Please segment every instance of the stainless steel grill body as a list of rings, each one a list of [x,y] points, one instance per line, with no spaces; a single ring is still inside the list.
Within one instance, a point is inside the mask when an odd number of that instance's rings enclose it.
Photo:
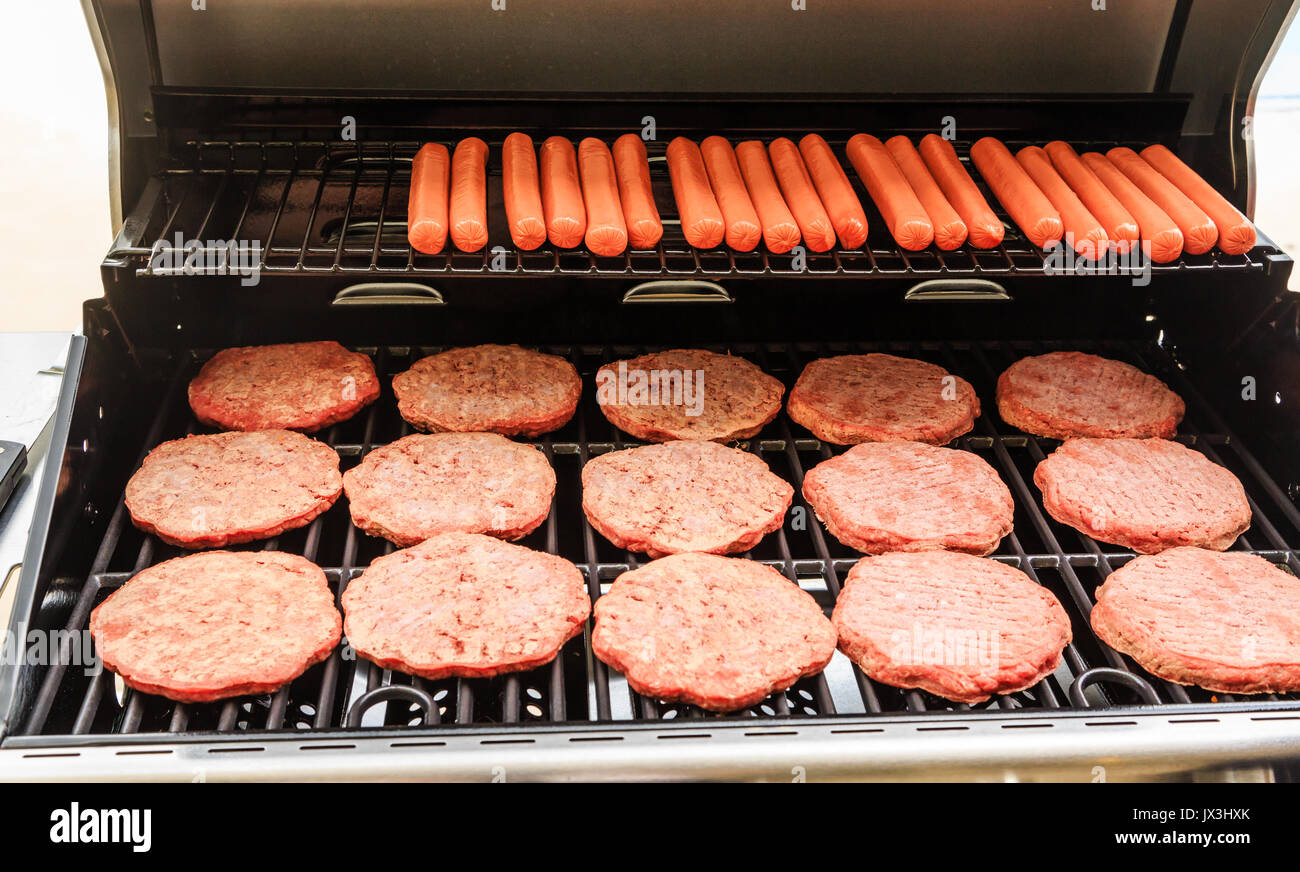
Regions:
[[[9,632],[78,632],[93,607],[134,573],[178,552],[131,527],[121,490],[148,448],[196,430],[183,387],[207,355],[222,347],[331,337],[374,355],[386,392],[366,413],[321,434],[349,464],[406,432],[388,389],[389,377],[439,347],[513,341],[570,357],[587,383],[574,421],[535,443],[555,466],[559,485],[550,519],[525,542],[579,564],[594,599],[637,560],[596,535],[580,512],[579,473],[588,458],[629,444],[597,411],[590,377],[601,363],[654,348],[699,346],[743,355],[790,385],[808,359],[875,349],[934,361],[975,384],[985,413],[957,446],[991,462],[1016,499],[1015,529],[994,555],[1050,589],[1069,611],[1075,636],[1058,671],[1034,687],[973,708],[872,682],[845,660],[746,711],[723,717],[639,697],[590,653],[589,629],[542,670],[489,680],[427,682],[378,669],[340,650],[277,694],[210,705],[174,705],[72,667],[0,665],[0,776],[18,778],[730,778],[1099,779],[1233,776],[1293,777],[1300,754],[1300,700],[1295,695],[1232,698],[1158,680],[1096,640],[1086,621],[1097,585],[1133,555],[1059,525],[1044,513],[1031,471],[1055,445],[1008,428],[995,416],[995,376],[1023,355],[1070,347],[1126,360],[1163,378],[1189,402],[1178,438],[1243,480],[1255,521],[1236,545],[1296,573],[1300,535],[1300,306],[1286,288],[1292,264],[1264,234],[1249,254],[1186,256],[1147,275],[1058,274],[1009,222],[1006,243],[991,251],[901,251],[850,169],[872,231],[863,248],[796,257],[692,250],[681,236],[661,155],[672,136],[722,134],[734,141],[821,132],[838,151],[852,133],[922,135],[953,119],[959,154],[986,133],[1016,145],[1064,138],[1081,150],[1165,142],[1244,210],[1252,206],[1251,142],[1241,137],[1261,71],[1298,5],[1292,0],[1214,4],[1172,0],[1102,13],[1017,2],[1014,23],[942,4],[826,2],[798,19],[691,0],[662,22],[652,7],[622,10],[616,27],[591,28],[596,3],[490,20],[479,2],[444,3],[437,19],[384,0],[360,24],[331,5],[227,3],[205,12],[139,0],[84,0],[109,79],[121,228],[101,268],[106,298],[86,304],[84,340],[74,343],[45,480]],[[515,252],[504,224],[498,147],[508,132],[613,137],[657,125],[647,150],[666,237],[655,250],[602,259],[580,250]],[[423,141],[452,143],[472,134],[489,142],[489,246],[477,254],[419,255],[404,240],[410,158]],[[798,496],[808,523],[771,534],[752,551],[830,608],[856,555],[826,535]],[[302,553],[324,567],[336,594],[389,547],[351,527],[344,501],[306,527],[260,545]],[[151,261],[155,241],[181,239],[257,243],[256,284],[235,275],[188,275]],[[806,469],[837,452],[782,416],[745,445],[798,488]],[[765,36],[736,39],[735,14]],[[907,78],[919,53],[945,58]],[[341,138],[343,119],[356,121],[356,140]]]

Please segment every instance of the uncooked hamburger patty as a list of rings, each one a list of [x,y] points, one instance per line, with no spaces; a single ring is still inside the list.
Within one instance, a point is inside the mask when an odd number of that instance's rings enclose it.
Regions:
[[[1153,553],[1185,544],[1226,551],[1250,525],[1251,513],[1243,487],[1234,474],[1201,454],[1176,442],[1162,439],[1104,439],[1080,438],[1068,440],[1036,467],[1034,481],[1042,492],[1044,507],[1053,518],[1099,541],[1120,545],[1141,553]]]
[[[1113,648],[1133,657],[1144,669],[1166,680],[1229,693],[1282,693],[1300,690],[1300,580],[1256,555],[1238,552],[1221,553],[1180,546],[1152,556],[1137,557],[1110,575],[1099,590],[1090,621],[1098,636]]]
[[[919,688],[957,702],[979,703],[996,694],[1008,694],[1031,687],[1058,668],[1063,650],[1072,638],[1069,617],[1053,595],[1018,570],[995,561],[958,553],[940,551],[914,554],[895,553],[861,559],[849,573],[832,615],[840,650],[873,679],[899,688]]]
[[[744,358],[697,349],[678,350],[653,353],[601,366],[596,375],[598,405],[607,419],[615,426],[637,438],[657,442],[679,439],[725,442],[753,437],[780,412],[784,385]]]
[[[847,355],[817,359],[807,364],[790,393],[787,410],[791,418],[811,431],[818,439],[840,445],[889,441],[916,441],[940,446],[970,431],[980,411],[980,403],[970,383],[929,362],[878,353],[862,355]]]
[[[653,557],[689,551],[722,554],[749,550],[767,534],[779,528],[793,497],[793,488],[752,453],[706,441],[675,441],[607,453],[588,462],[582,472],[582,506],[591,525],[618,547],[646,553]]]
[[[656,700],[691,703],[713,711],[731,711],[753,705],[807,676],[822,672],[836,648],[833,628],[814,599],[775,570],[758,562],[698,553],[686,553],[665,557],[620,575],[607,594],[596,600],[592,648],[597,657],[622,673],[635,691]]]
[[[404,548],[447,532],[483,533],[513,541],[536,529],[548,517],[557,479],[543,452],[496,434],[476,433],[412,434],[369,452],[358,466],[343,473],[343,484],[354,523],[370,535],[381,536]]]
[[[992,467],[973,453],[912,442],[861,444],[814,467],[805,477],[802,494],[833,536],[847,546],[869,554],[899,551],[953,550],[984,556],[995,550],[1001,539],[1013,529],[1014,504],[1009,490]]]
[[[479,534],[447,533],[375,560],[360,577],[349,584],[341,597],[346,637],[357,653],[380,666],[432,679],[451,677],[480,678],[535,668],[553,660],[568,640],[581,633],[591,607],[581,572],[568,560]]]
[[[226,430],[286,429],[313,432],[349,418],[380,395],[380,386],[369,356],[349,351],[335,341],[320,341],[224,349],[211,358],[188,387],[189,402],[199,422]]]
[[[127,484],[124,501],[135,525],[173,545],[191,549],[212,548],[270,537],[305,525],[332,506],[342,490],[338,455],[331,447],[299,433],[283,430],[194,435],[164,443],[152,450]]]
[[[205,702],[237,696],[272,692],[287,684],[330,654],[340,639],[341,621],[323,571],[301,556],[276,552],[242,552],[212,551],[173,559],[141,571],[92,611],[89,628],[104,666],[117,674],[132,688],[181,702]]]
[[[422,358],[408,370],[393,377],[393,387],[401,416],[420,430],[436,432],[491,432],[509,435],[536,436],[557,429],[573,417],[583,387],[575,367],[562,357],[524,349],[515,345],[482,345],[459,348]]]
[[[1160,380],[1128,364],[1081,352],[1055,352],[1019,360],[1000,375],[997,386],[997,403],[1000,416],[1007,423],[1031,434],[1058,439],[1077,437],[1150,437],[1169,438],[1174,436],[1185,411],[1183,400]]]

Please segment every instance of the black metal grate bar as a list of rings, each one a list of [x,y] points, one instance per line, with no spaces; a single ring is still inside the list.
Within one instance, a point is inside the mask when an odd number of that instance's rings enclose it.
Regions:
[[[630,250],[616,257],[598,257],[582,247],[565,251],[546,244],[531,253],[514,248],[504,217],[499,140],[492,141],[488,178],[489,242],[478,252],[459,252],[450,245],[436,256],[415,252],[406,241],[406,203],[412,160],[421,142],[234,141],[218,140],[186,142],[179,165],[160,174],[161,196],[145,210],[145,237],[138,246],[115,249],[110,259],[131,258],[140,275],[165,274],[148,261],[151,241],[181,233],[186,240],[258,242],[263,250],[259,269],[266,274],[391,276],[490,273],[506,276],[571,275],[616,276],[748,276],[809,274],[840,277],[1033,275],[1045,273],[1044,253],[1025,238],[975,172],[971,174],[1007,227],[1005,242],[997,248],[909,251],[898,246],[851,166],[845,168],[867,213],[871,235],[862,248],[805,253],[802,263],[792,253],[736,252],[727,249],[697,250],[682,235],[666,167],[664,142],[647,142],[653,187],[664,226],[664,240],[653,250]],[[1241,256],[1217,251],[1150,267],[1157,274],[1211,270],[1260,271],[1275,249],[1263,244]],[[1143,143],[1107,142],[1075,142],[1080,151]],[[969,140],[953,143],[968,165]],[[844,155],[844,141],[834,141],[835,153]],[[1007,141],[1014,148],[1027,143]]]
[[[1090,684],[1082,699],[1097,707],[1141,704],[1134,687],[1149,688],[1162,705],[1203,704],[1232,698],[1158,680],[1096,639],[1087,623],[1095,589],[1111,571],[1134,556],[1056,523],[1041,508],[1031,471],[1056,444],[1009,429],[992,410],[997,373],[1019,357],[1067,346],[1054,342],[920,342],[887,343],[748,343],[725,349],[748,358],[790,386],[809,358],[877,350],[930,360],[973,382],[984,408],[974,430],[954,444],[985,458],[1009,485],[1016,505],[1015,527],[992,558],[1019,568],[1055,594],[1071,616],[1075,634],[1057,671],[1032,688],[972,707],[874,682],[838,653],[824,674],[804,680],[746,711],[718,716],[691,706],[643,698],[591,653],[590,623],[548,667],[495,679],[427,681],[376,667],[341,647],[280,692],[218,703],[181,705],[129,690],[108,673],[91,674],[59,665],[44,667],[23,734],[85,736],[136,733],[200,736],[340,728],[360,698],[378,690],[395,696],[363,701],[362,726],[513,724],[639,720],[694,722],[721,717],[754,719],[966,712],[988,709],[1045,713],[1074,708],[1071,691]],[[1127,360],[1166,379],[1187,400],[1188,415],[1177,438],[1238,473],[1250,497],[1255,522],[1234,548],[1253,551],[1300,574],[1295,541],[1300,535],[1300,513],[1162,347],[1130,343],[1084,343],[1071,346]],[[633,444],[601,416],[591,391],[586,391],[573,421],[534,442],[556,469],[558,486],[548,521],[523,543],[567,558],[579,565],[593,601],[644,558],[615,548],[592,530],[580,507],[580,472],[589,458]],[[743,556],[771,565],[816,598],[829,612],[857,555],[825,533],[799,494],[807,468],[843,450],[824,444],[782,415],[744,446],[792,483],[806,526],[788,522]],[[350,522],[345,499],[303,529],[242,548],[296,551],[322,566],[338,597],[374,558],[393,551],[391,544],[364,536]],[[92,607],[140,570],[184,552],[134,529],[119,501],[64,629],[84,631]],[[409,433],[387,390],[357,418],[331,427],[320,437],[338,451],[346,470],[375,448]],[[200,431],[188,408],[183,388],[203,355],[195,354],[179,363],[136,461],[161,441]],[[631,345],[545,348],[568,356],[587,380],[602,363],[649,350]],[[370,349],[384,384],[433,348],[382,347]],[[1097,669],[1121,669],[1127,682],[1079,680]],[[433,699],[433,710],[422,712],[415,699]]]

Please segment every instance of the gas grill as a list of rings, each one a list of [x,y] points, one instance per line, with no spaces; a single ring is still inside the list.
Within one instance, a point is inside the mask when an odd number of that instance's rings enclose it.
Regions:
[[[125,482],[154,445],[205,429],[190,413],[184,388],[206,358],[224,346],[329,338],[372,356],[384,390],[376,404],[319,434],[351,469],[367,452],[411,432],[396,410],[390,379],[428,353],[478,342],[514,342],[568,357],[587,385],[577,415],[561,429],[531,441],[553,464],[559,481],[550,517],[521,543],[567,557],[581,568],[593,600],[643,557],[616,549],[588,526],[580,506],[580,472],[587,459],[634,443],[600,415],[591,381],[600,364],[666,347],[702,347],[744,356],[790,386],[809,359],[876,350],[932,361],[973,383],[984,413],[957,443],[997,469],[1015,497],[1015,527],[993,556],[1050,589],[1070,614],[1074,637],[1057,672],[1030,689],[971,707],[873,682],[838,652],[826,671],[737,714],[719,715],[643,697],[591,654],[590,625],[545,668],[491,679],[424,681],[359,660],[345,644],[278,693],[211,704],[176,704],[63,661],[4,665],[0,683],[0,775],[19,778],[751,778],[1050,778],[1293,777],[1300,754],[1300,694],[1233,697],[1159,680],[1097,640],[1087,622],[1096,587],[1134,555],[1057,523],[1044,512],[1032,470],[1058,443],[1020,433],[997,418],[996,375],[1022,356],[1072,348],[1127,361],[1163,379],[1188,402],[1178,439],[1240,477],[1253,510],[1253,524],[1235,545],[1300,575],[1300,310],[1286,288],[1292,264],[1265,235],[1243,256],[1214,252],[1152,267],[1149,276],[1056,273],[990,198],[1009,230],[996,250],[902,251],[849,168],[872,229],[863,249],[780,255],[693,250],[680,233],[662,154],[674,134],[759,139],[821,131],[839,155],[853,132],[923,134],[951,115],[961,122],[957,153],[986,133],[1016,145],[1065,138],[1081,151],[1166,142],[1244,209],[1251,190],[1249,147],[1236,136],[1266,57],[1295,9],[1291,1],[1235,3],[1232,15],[1194,2],[1162,3],[1154,25],[1117,10],[1105,28],[1144,28],[1140,45],[1114,61],[1142,85],[1125,90],[1108,67],[1069,91],[1050,82],[1008,87],[1026,68],[1012,57],[1003,80],[983,71],[964,92],[897,93],[873,66],[864,93],[815,93],[801,73],[785,88],[763,73],[747,86],[720,75],[713,94],[683,84],[681,69],[661,62],[643,77],[661,91],[637,97],[612,59],[597,63],[591,81],[562,94],[530,47],[468,86],[477,39],[443,63],[409,55],[405,4],[383,2],[360,29],[385,39],[366,48],[427,66],[433,88],[412,85],[412,69],[380,71],[363,59],[340,63],[354,83],[320,63],[293,68],[276,59],[303,13],[237,4],[199,20],[160,4],[99,0],[86,3],[120,106],[120,231],[102,265],[105,296],[86,303],[84,337],[73,342],[52,452],[9,631],[51,633],[69,654],[93,607],[141,569],[185,553],[133,528],[121,499]],[[650,116],[661,128],[647,146],[665,237],[657,249],[599,258],[582,249],[515,251],[505,225],[498,153],[509,131],[612,139]],[[418,254],[405,242],[410,160],[422,142],[453,143],[472,134],[489,142],[489,244],[479,253]],[[824,532],[798,493],[806,470],[843,449],[819,441],[783,414],[744,446],[797,489],[788,522],[744,556],[772,565],[830,609],[857,555]],[[303,529],[239,548],[298,552],[322,567],[336,595],[393,546],[358,531],[343,500]],[[230,274],[191,274],[153,259],[154,241],[179,238],[215,252],[230,240],[258,242],[257,283]],[[992,61],[943,25],[933,39],[959,53],[947,67],[971,75]],[[855,16],[893,21],[915,2],[862,12],[831,2],[822,37]],[[838,38],[817,67],[835,86],[858,49]],[[349,23],[329,4],[318,4],[314,36],[342,39]],[[1049,33],[1053,13],[1020,3],[1036,35]],[[1200,69],[1212,34],[1233,68]],[[569,9],[540,24],[531,12],[505,30],[573,23]],[[207,29],[191,57],[175,41],[198,21]],[[448,3],[448,21],[466,25],[487,14]],[[226,36],[233,54],[220,65],[210,53]],[[342,118],[356,121],[356,140],[340,139]]]

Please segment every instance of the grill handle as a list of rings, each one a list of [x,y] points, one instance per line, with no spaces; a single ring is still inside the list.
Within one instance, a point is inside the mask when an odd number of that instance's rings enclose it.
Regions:
[[[1080,674],[1070,687],[1068,695],[1072,704],[1080,709],[1090,707],[1084,692],[1091,685],[1102,682],[1120,684],[1136,692],[1147,704],[1158,705],[1160,700],[1154,688],[1146,681],[1137,675],[1118,669],[1103,667],[1097,667]]]
[[[727,290],[717,283],[699,280],[655,280],[641,283],[626,291],[621,300],[626,304],[690,303],[730,303],[735,301]]]
[[[441,293],[433,287],[424,284],[405,282],[373,282],[355,284],[341,290],[336,294],[332,302],[332,306],[399,306],[422,305],[445,305],[445,301]]]
[[[376,704],[396,700],[405,700],[420,706],[423,712],[422,724],[430,727],[433,713],[437,711],[437,704],[430,694],[411,686],[397,685],[380,686],[367,692],[356,699],[348,711],[345,720],[345,726],[352,728],[360,727],[366,711]]]
[[[908,289],[903,300],[910,302],[949,301],[1011,301],[1013,298],[1003,286],[995,282],[982,279],[936,279],[919,282]]]

